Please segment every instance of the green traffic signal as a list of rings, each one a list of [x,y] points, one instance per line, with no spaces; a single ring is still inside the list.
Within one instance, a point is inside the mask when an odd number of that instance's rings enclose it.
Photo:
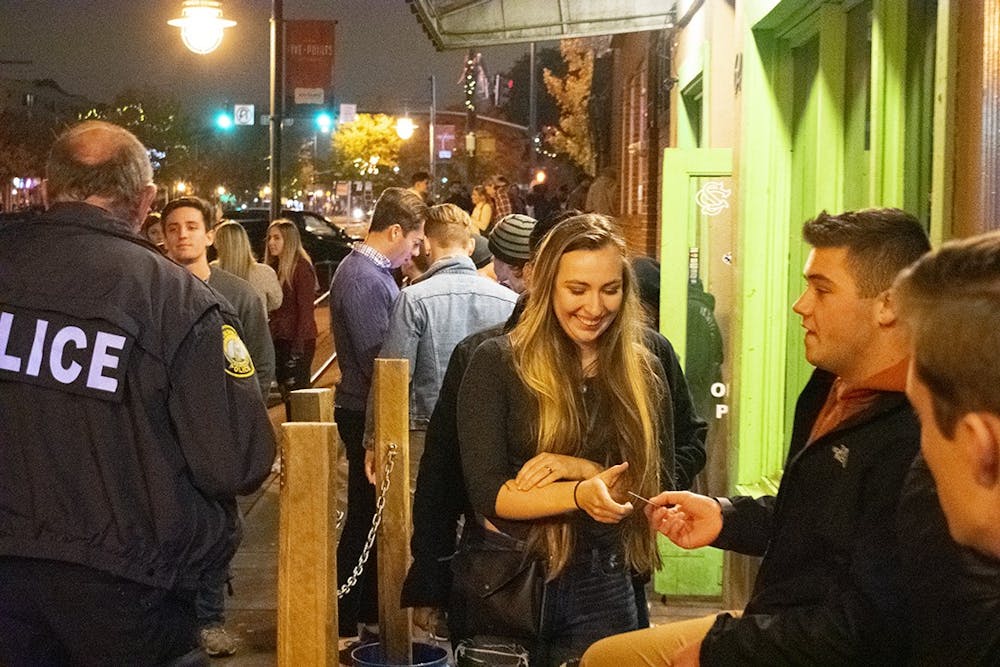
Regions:
[[[223,111],[218,113],[215,117],[215,123],[218,128],[224,130],[232,130],[234,123],[232,116],[227,112]]]
[[[333,116],[328,112],[324,111],[318,113],[315,118],[316,126],[323,132],[328,132],[332,129],[333,123]]]

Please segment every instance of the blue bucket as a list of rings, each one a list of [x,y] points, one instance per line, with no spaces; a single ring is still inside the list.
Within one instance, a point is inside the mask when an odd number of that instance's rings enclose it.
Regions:
[[[380,643],[370,643],[359,647],[353,650],[351,654],[354,667],[398,667],[405,664],[396,662],[388,662]],[[412,662],[407,664],[413,667],[447,667],[448,651],[442,647],[419,643],[412,643]]]

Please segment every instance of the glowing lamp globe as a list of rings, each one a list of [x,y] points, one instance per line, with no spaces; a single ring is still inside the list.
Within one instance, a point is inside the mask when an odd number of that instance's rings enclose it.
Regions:
[[[235,26],[236,22],[222,17],[221,2],[209,0],[185,0],[182,6],[182,17],[168,21],[169,25],[180,28],[182,40],[186,47],[193,52],[199,54],[206,54],[215,50],[222,42],[224,29]]]
[[[412,119],[408,117],[402,117],[398,119],[397,118],[396,129],[397,136],[404,141],[412,137],[416,127]]]

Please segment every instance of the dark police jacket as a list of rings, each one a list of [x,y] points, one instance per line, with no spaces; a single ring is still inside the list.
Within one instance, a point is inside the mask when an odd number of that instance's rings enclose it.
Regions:
[[[222,567],[233,553],[240,537],[234,496],[254,491],[268,475],[274,454],[274,438],[246,349],[240,338],[238,322],[221,312],[217,295],[186,270],[168,260],[134,234],[127,224],[97,207],[81,203],[57,204],[39,218],[0,226],[0,555],[73,562],[153,586],[194,588],[203,569]]]
[[[835,377],[817,369],[798,399],[788,457],[777,497],[732,499],[732,507],[724,509],[723,531],[714,546],[764,558],[742,620],[721,614],[701,645],[700,658],[703,665],[798,665],[893,664],[905,660],[906,636],[902,594],[899,579],[900,562],[895,527],[896,509],[904,477],[919,448],[919,423],[903,393],[885,392],[867,409],[806,446],[811,431]]]

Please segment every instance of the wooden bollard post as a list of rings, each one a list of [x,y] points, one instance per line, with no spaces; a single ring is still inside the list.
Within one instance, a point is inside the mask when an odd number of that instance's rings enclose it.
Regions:
[[[312,665],[334,667],[339,664],[336,565],[336,476],[337,428],[331,421],[290,422],[282,424],[282,458],[280,496],[278,585],[277,660],[280,666]],[[332,417],[332,392],[328,390],[306,390],[292,394],[292,413],[295,419]]]
[[[309,389],[297,390],[290,393],[291,420],[295,422],[323,422],[334,423],[333,402],[333,391],[328,388],[311,388]]]
[[[311,388],[290,392],[289,399],[291,414],[291,420],[297,422],[334,422],[334,391],[329,388]],[[336,450],[333,461],[336,471],[336,484],[335,488],[338,510],[335,514],[342,519],[346,510],[348,480],[346,456],[342,442],[338,436],[335,440]]]
[[[378,484],[376,494],[382,488],[391,444],[396,444],[395,459],[386,496],[382,520],[377,537],[378,549],[380,641],[388,662],[395,664],[412,664],[412,633],[410,608],[400,609],[402,585],[411,560],[410,539],[412,530],[409,479],[409,380],[408,361],[397,359],[376,359],[373,378],[375,439],[375,464]]]

